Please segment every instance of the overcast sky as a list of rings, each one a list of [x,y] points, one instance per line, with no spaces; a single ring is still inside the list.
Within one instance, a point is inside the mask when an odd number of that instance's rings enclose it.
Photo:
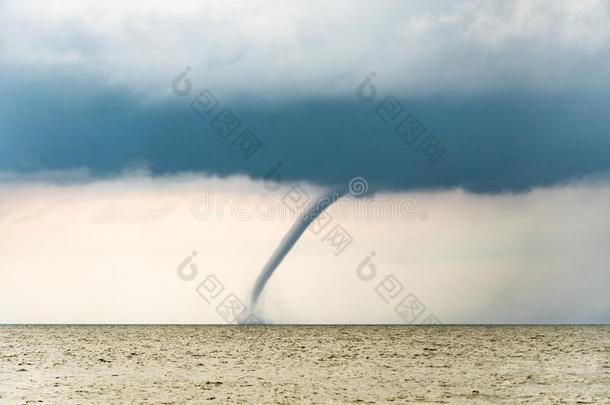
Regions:
[[[289,219],[236,221],[229,215],[204,221],[192,214],[193,203],[209,189],[231,201],[244,195],[260,198],[267,194],[280,206],[282,195],[297,183],[315,192],[344,185],[357,176],[366,179],[370,198],[380,192],[397,206],[407,194],[417,199],[416,219],[361,220],[351,217],[340,221],[355,236],[349,252],[336,256],[310,235],[299,242],[265,292],[260,315],[277,322],[404,322],[375,292],[376,279],[366,283],[354,276],[354,269],[373,249],[380,275],[395,274],[427,307],[419,322],[432,313],[443,322],[610,322],[610,296],[601,287],[608,284],[610,137],[610,5],[604,1],[383,1],[379,2],[191,1],[57,1],[0,0],[0,231],[0,322],[224,322],[190,285],[176,277],[176,266],[195,249],[202,269],[217,271],[243,300],[263,263],[291,224]],[[225,133],[213,123],[226,110],[239,125]],[[263,186],[265,177],[280,181],[280,190]],[[217,107],[206,113],[201,103],[212,98]],[[245,149],[244,139],[256,140],[256,148]]]

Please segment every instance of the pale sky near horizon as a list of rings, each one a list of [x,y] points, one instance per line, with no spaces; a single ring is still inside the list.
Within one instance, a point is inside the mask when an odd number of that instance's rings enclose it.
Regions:
[[[607,323],[610,304],[606,288],[610,281],[608,241],[610,234],[610,183],[591,181],[514,195],[480,196],[458,190],[384,195],[397,205],[404,197],[417,201],[407,209],[415,216],[392,216],[386,212],[382,218],[354,218],[357,201],[348,198],[343,215],[333,220],[349,232],[354,241],[336,256],[330,243],[323,241],[324,232],[305,234],[274,276],[264,294],[258,314],[271,323],[406,323],[395,310],[397,303],[411,292],[425,307],[416,323],[434,314],[442,323]],[[216,309],[221,300],[232,292],[247,305],[252,282],[291,223],[291,218],[275,219],[289,186],[270,193],[261,183],[242,178],[221,179],[192,176],[152,179],[145,175],[125,176],[117,179],[73,184],[17,183],[1,186],[0,223],[4,235],[1,244],[0,323],[225,323]],[[211,273],[226,287],[214,302],[208,303],[196,292],[197,286]],[[182,281],[176,267],[195,250],[198,275],[193,281]],[[404,288],[386,304],[376,289],[391,274]],[[372,251],[377,272],[370,282],[358,277],[357,268]],[[207,216],[208,206],[197,203],[208,191],[215,213]],[[312,195],[320,191],[313,186],[304,185]]]

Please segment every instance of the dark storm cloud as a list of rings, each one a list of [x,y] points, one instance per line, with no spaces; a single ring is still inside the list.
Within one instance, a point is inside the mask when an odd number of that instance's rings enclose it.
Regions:
[[[321,184],[340,184],[355,176],[363,176],[376,188],[402,189],[413,188],[457,187],[484,192],[516,191],[556,183],[610,169],[610,151],[608,99],[602,95],[570,94],[538,96],[517,93],[473,98],[441,96],[415,99],[396,97],[403,107],[403,115],[412,114],[446,147],[446,153],[431,167],[423,152],[403,141],[394,131],[395,123],[389,125],[374,111],[384,97],[369,103],[353,100],[312,101],[280,106],[255,106],[251,100],[223,102],[264,145],[248,160],[189,106],[190,97],[146,106],[134,95],[88,89],[86,85],[67,82],[43,85],[5,80],[0,98],[2,119],[0,123],[0,170],[21,173],[45,170],[88,169],[95,176],[111,176],[133,166],[146,166],[156,175],[190,172],[204,172],[221,176],[244,173],[254,178],[262,178],[281,160],[279,173],[283,181],[306,180]]]
[[[485,192],[524,190],[606,171],[610,167],[607,107],[610,103],[604,93],[609,79],[610,9],[605,2],[561,3],[545,0],[494,3],[475,1],[390,1],[356,5],[348,1],[295,4],[261,0],[236,5],[220,1],[164,3],[110,1],[106,2],[48,3],[14,0],[0,3],[0,171],[23,173],[86,168],[95,176],[113,176],[128,168],[146,166],[156,175],[200,171],[223,176],[242,173],[261,179],[279,162],[282,181],[307,180],[322,184],[343,184],[356,175],[366,178],[374,189],[456,187]],[[206,87],[228,108],[263,146],[246,161],[239,147],[245,139],[223,138],[189,107],[189,101]],[[182,98],[171,95],[169,82],[189,63],[194,92]],[[356,98],[356,86],[372,71],[376,71],[377,100],[367,103]],[[398,137],[394,128],[410,114],[426,129]],[[376,107],[393,92],[399,105],[389,105],[383,118],[376,113]],[[432,140],[444,153],[433,166],[429,165]]]

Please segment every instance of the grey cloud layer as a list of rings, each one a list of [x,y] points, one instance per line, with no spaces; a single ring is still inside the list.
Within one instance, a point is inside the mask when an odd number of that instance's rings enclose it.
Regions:
[[[87,170],[99,176],[113,175],[131,167],[148,167],[153,174],[204,172],[222,176],[240,173],[262,179],[278,161],[282,161],[281,180],[307,180],[319,184],[345,185],[353,176],[364,176],[374,189],[454,187],[486,192],[519,191],[610,171],[608,73],[610,30],[609,3],[600,1],[560,2],[543,1],[489,2],[347,2],[217,2],[71,1],[49,3],[10,0],[0,3],[0,172]],[[252,159],[246,161],[188,106],[193,96],[208,87],[265,145]],[[404,108],[403,115],[412,114],[447,147],[447,154],[433,167],[394,133],[395,124],[386,124],[374,111],[384,97],[394,94]],[[192,95],[180,98],[170,93],[170,83],[187,64],[191,66]],[[370,104],[356,99],[356,87],[374,70],[378,98]]]
[[[197,81],[226,95],[302,98],[352,95],[354,86],[368,73],[376,71],[382,85],[404,95],[417,95],[441,92],[485,92],[520,87],[543,92],[609,85],[610,6],[604,1],[557,2],[549,0],[502,2],[472,1],[401,1],[363,2],[341,1],[282,2],[267,0],[244,2],[204,1],[153,2],[143,1],[92,1],[36,2],[32,0],[8,0],[0,4],[0,67],[42,76],[61,70],[109,84],[125,86],[154,98],[167,95],[167,82],[186,65],[191,65]]]

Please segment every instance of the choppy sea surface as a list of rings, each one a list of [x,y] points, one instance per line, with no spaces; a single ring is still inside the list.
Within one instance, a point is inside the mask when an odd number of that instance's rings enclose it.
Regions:
[[[610,403],[610,326],[221,326],[0,326],[0,404],[154,403],[159,404],[204,403],[391,403],[419,402],[439,403]]]

